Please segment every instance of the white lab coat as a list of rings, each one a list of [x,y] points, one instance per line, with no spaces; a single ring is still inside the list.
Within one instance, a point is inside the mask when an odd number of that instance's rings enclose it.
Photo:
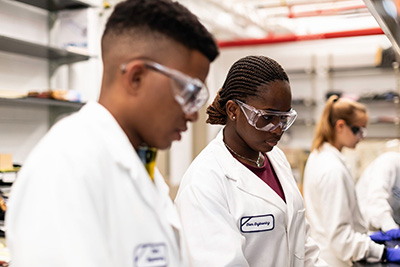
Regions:
[[[344,156],[334,147],[328,143],[324,143],[320,150],[314,150],[310,155],[306,164],[304,176],[303,193],[305,204],[307,211],[307,216],[311,226],[311,236],[317,243],[321,250],[321,258],[331,265],[336,267],[345,266],[351,266],[351,261],[357,261],[366,258],[370,261],[377,261],[381,258],[384,246],[374,243],[367,234],[367,230],[365,222],[360,212],[357,201],[354,183],[349,170],[345,162]]]
[[[7,244],[10,250],[13,267],[77,267],[97,267],[182,266],[177,237],[180,228],[180,224],[176,211],[168,194],[168,187],[157,170],[154,185],[133,147],[115,119],[102,105],[93,102],[86,105],[77,113],[57,123],[40,142],[30,155],[23,166],[13,187],[6,215],[6,226]]]
[[[365,170],[356,185],[357,195],[360,209],[366,220],[370,230],[377,231],[375,230],[381,229],[385,231],[392,229],[399,228],[400,220],[400,153],[394,152],[386,152],[375,159]]]
[[[183,231],[187,241],[190,258],[191,266],[202,267],[208,266],[219,267],[239,266],[264,267],[317,266],[328,266],[318,259],[319,249],[308,236],[308,226],[305,219],[305,212],[301,195],[297,187],[288,162],[281,150],[276,147],[266,155],[270,160],[282,186],[286,199],[286,203],[265,183],[251,171],[232,156],[223,143],[222,130],[218,135],[199,155],[193,162],[183,177],[175,202],[181,217]]]

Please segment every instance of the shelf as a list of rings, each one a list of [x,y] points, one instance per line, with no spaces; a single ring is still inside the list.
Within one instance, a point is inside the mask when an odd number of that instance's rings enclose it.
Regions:
[[[21,105],[28,106],[26,105],[37,106],[41,106],[46,107],[50,110],[49,123],[50,126],[57,122],[60,117],[61,116],[75,112],[79,110],[86,103],[64,101],[51,99],[26,97],[27,98],[8,99],[4,98],[0,98],[0,105],[8,105],[12,106]]]
[[[4,36],[0,36],[0,50],[2,51],[20,54],[41,58],[52,60],[58,65],[67,64],[88,60],[90,56],[82,54],[70,52],[66,50],[47,46],[33,43],[12,38]]]
[[[391,116],[388,116],[384,117],[374,117],[370,118],[369,123],[369,125],[390,125],[399,126],[399,120],[398,118],[394,116],[390,117]]]
[[[292,126],[305,126],[310,127],[310,126],[314,127],[316,124],[315,120],[311,118],[305,119],[307,118],[298,118],[293,124]]]
[[[329,71],[330,72],[334,73],[337,72],[358,71],[374,70],[387,71],[393,71],[393,68],[389,67],[385,67],[369,66],[355,66],[353,67],[338,67],[330,68]]]
[[[381,105],[394,104],[398,104],[399,102],[399,96],[398,98],[397,96],[392,99],[359,99],[358,102],[368,105],[378,105],[383,104]]]
[[[15,0],[22,3],[23,3],[43,9],[50,11],[56,11],[66,9],[84,8],[92,6],[91,4],[85,1],[77,0]]]
[[[293,99],[292,101],[292,105],[295,106],[301,106],[310,107],[314,107],[316,106],[316,102],[312,99]]]
[[[51,99],[26,97],[26,98],[9,99],[5,98],[0,98],[0,105],[3,104],[12,104],[33,105],[40,105],[45,106],[58,107],[69,108],[74,110],[78,110],[86,103],[64,101]]]
[[[288,69],[284,71],[290,76],[291,75],[298,75],[296,74],[305,75],[310,75],[315,74],[315,69]]]
[[[326,69],[327,72],[331,74],[336,74],[350,72],[377,72],[381,73],[386,72],[394,72],[394,68],[392,67],[367,66],[351,66],[347,67],[333,67]],[[286,72],[289,76],[298,74],[301,75],[310,75],[318,73],[316,69],[288,69],[290,70],[286,70]]]
[[[342,67],[332,68],[328,70],[328,74],[332,76],[348,76],[352,77],[356,75],[357,76],[363,76],[378,75],[387,74],[394,75],[396,74],[396,70],[394,68],[388,67],[365,66],[360,66],[358,67]]]

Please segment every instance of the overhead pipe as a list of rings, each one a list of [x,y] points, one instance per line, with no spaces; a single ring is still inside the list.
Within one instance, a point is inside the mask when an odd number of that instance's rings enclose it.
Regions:
[[[360,4],[362,5],[348,6],[337,7],[327,8],[322,8],[308,11],[304,11],[294,12],[292,8],[289,7],[289,12],[288,17],[291,18],[298,18],[305,17],[318,16],[335,15],[341,12],[350,11],[350,10],[367,9],[366,5],[364,4]]]
[[[372,28],[355,30],[332,32],[316,34],[300,35],[290,34],[286,35],[274,36],[269,37],[260,39],[248,39],[233,41],[222,41],[218,42],[219,48],[236,47],[246,46],[261,45],[279,43],[291,42],[311,40],[328,39],[335,38],[354,37],[372,35],[377,35],[384,34],[381,28],[377,27],[378,28]]]
[[[358,2],[362,3],[364,1],[360,0],[358,1],[352,0],[282,0],[278,1],[271,1],[263,3],[258,5],[258,8],[271,8],[284,7],[288,7],[306,5],[317,4],[317,5],[321,4],[338,3],[354,2]]]

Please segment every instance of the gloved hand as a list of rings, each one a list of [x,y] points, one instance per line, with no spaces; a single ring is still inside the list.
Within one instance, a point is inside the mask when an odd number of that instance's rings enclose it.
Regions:
[[[387,250],[386,259],[388,262],[400,262],[400,248],[390,248],[388,246]]]
[[[389,236],[393,239],[391,240],[396,239],[400,239],[400,229],[390,229],[392,230],[387,230],[389,231],[385,232],[386,236]]]
[[[378,231],[371,234],[370,237],[372,240],[373,241],[377,243],[385,243],[383,242],[388,241],[392,240],[392,237],[381,231]]]

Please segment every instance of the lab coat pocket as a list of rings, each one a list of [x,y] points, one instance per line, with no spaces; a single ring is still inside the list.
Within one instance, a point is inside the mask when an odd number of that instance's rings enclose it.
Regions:
[[[303,262],[305,257],[305,209],[302,209],[297,211],[297,215],[295,221],[295,225],[294,238],[295,239],[290,242],[293,242],[295,246],[294,248],[295,260],[297,262]],[[293,265],[297,267],[297,264]]]

